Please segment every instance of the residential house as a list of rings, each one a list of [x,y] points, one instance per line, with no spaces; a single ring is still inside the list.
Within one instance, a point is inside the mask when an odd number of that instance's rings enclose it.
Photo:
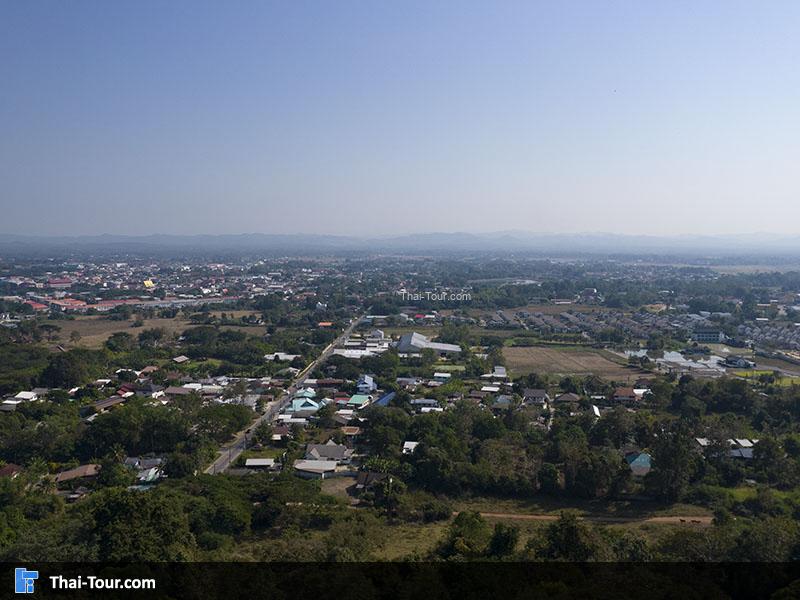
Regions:
[[[346,402],[346,406],[357,410],[365,407],[369,405],[372,401],[372,396],[368,395],[360,394],[356,394],[349,398],[350,399]]]
[[[301,398],[305,398],[312,399],[316,397],[317,393],[313,388],[307,387],[308,388],[303,388],[294,393],[294,399]]]
[[[122,397],[118,396],[113,396],[104,400],[96,401],[93,405],[95,413],[102,413],[106,411],[115,406],[117,406],[126,402],[127,398]]]
[[[338,464],[348,464],[352,457],[354,450],[330,440],[324,444],[307,444],[305,458],[308,460],[325,460],[334,461]]]
[[[750,439],[737,438],[739,439],[729,439],[728,443],[730,446],[729,457],[736,458],[745,459],[749,460],[753,458],[754,447],[758,444],[759,439],[748,440]]]
[[[0,411],[5,412],[12,412],[16,410],[18,406],[25,401],[12,399],[8,399],[0,403]]]
[[[526,388],[523,392],[523,404],[528,405],[538,405],[543,406],[550,402],[550,398],[546,390],[535,388]]]
[[[404,441],[402,448],[402,454],[408,455],[414,453],[419,443],[418,441]]]
[[[168,386],[164,391],[164,395],[168,397],[185,396],[192,394],[195,391],[187,387],[179,386]]]
[[[580,396],[576,394],[571,392],[567,392],[559,395],[553,400],[557,403],[568,403],[572,404],[577,403],[581,400]]]
[[[350,440],[353,440],[359,436],[362,432],[361,428],[357,426],[342,426],[340,429],[345,436]]]
[[[373,404],[377,406],[385,407],[389,405],[396,395],[396,391],[387,393]]]
[[[422,380],[416,377],[397,377],[396,382],[402,389],[409,390],[413,390],[417,387],[422,384]]]
[[[420,411],[424,408],[439,408],[439,402],[435,399],[421,398],[416,399],[412,399],[409,404],[416,410]]]
[[[348,423],[356,418],[355,409],[344,408],[336,411],[334,414],[333,418],[335,422],[341,425],[347,425]]]
[[[750,369],[755,367],[756,365],[754,362],[740,356],[728,356],[724,361],[724,365],[729,368]]]
[[[56,484],[59,484],[78,479],[89,478],[95,477],[99,474],[101,467],[99,464],[86,464],[78,467],[60,472],[55,475],[55,480]]]
[[[297,417],[306,417],[315,414],[324,404],[309,398],[304,398],[296,398],[291,401],[290,405],[286,407],[285,412]]]
[[[324,479],[331,476],[335,473],[337,464],[335,461],[323,460],[310,460],[303,459],[295,461],[293,465],[295,474],[303,478],[312,479]]]
[[[286,442],[291,436],[291,430],[289,426],[285,425],[275,425],[272,430],[271,441],[277,443]]]
[[[635,392],[634,388],[628,387],[618,387],[612,395],[612,401],[619,403],[629,403],[636,402],[639,398]]]
[[[649,454],[642,452],[634,452],[626,455],[625,459],[629,466],[634,476],[642,477],[648,474],[651,469],[651,457]]]
[[[136,389],[136,395],[156,399],[164,396],[165,394],[164,388],[160,386],[149,382],[138,385]]]
[[[275,470],[277,466],[274,458],[247,458],[245,462],[245,467],[248,468],[262,470]]]
[[[481,375],[481,379],[507,379],[507,372],[506,367],[502,366],[495,366],[492,371],[493,372]]]
[[[510,409],[513,405],[513,400],[512,396],[504,394],[497,396],[491,406],[492,411],[499,411],[506,410]]]
[[[356,389],[359,394],[364,395],[368,395],[372,393],[377,390],[377,385],[374,381],[373,376],[364,374],[360,377],[356,385]]]

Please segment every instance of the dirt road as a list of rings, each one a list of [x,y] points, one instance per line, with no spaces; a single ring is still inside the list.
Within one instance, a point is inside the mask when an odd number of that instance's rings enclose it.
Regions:
[[[641,517],[620,517],[601,515],[587,515],[579,517],[583,520],[599,523],[617,524],[626,523],[653,523],[699,525],[707,526],[711,524],[713,517],[709,516],[663,516]],[[513,519],[537,521],[554,521],[558,519],[558,515],[552,514],[501,513],[491,512],[481,512],[480,514],[486,518]]]

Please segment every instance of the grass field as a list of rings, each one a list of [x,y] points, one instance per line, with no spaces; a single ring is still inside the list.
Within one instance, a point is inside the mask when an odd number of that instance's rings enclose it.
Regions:
[[[617,361],[616,357],[604,351],[579,347],[507,347],[502,350],[508,366],[514,375],[525,375],[532,372],[546,374],[573,375],[584,375],[593,374],[605,378],[620,381],[634,380],[644,372],[627,366],[621,360]]]
[[[398,560],[409,557],[415,554],[423,558],[434,550],[444,537],[450,522],[444,521],[427,524],[405,524],[386,527],[384,534],[384,542],[372,554],[372,558],[379,561],[387,561]]]
[[[756,356],[754,359],[757,365],[757,370],[778,370],[791,376],[800,376],[800,365],[795,364],[787,361],[773,358],[768,358],[760,356]]]
[[[126,332],[136,337],[143,329],[154,328],[164,328],[168,335],[177,334],[192,326],[190,322],[181,318],[169,319],[148,319],[144,321],[143,327],[137,328],[132,327],[132,321],[114,321],[102,316],[81,316],[71,320],[61,320],[53,322],[61,328],[59,335],[59,343],[63,344],[68,341],[72,332],[77,331],[81,337],[80,341],[74,345],[87,348],[99,348],[113,333]]]
[[[143,329],[156,328],[162,328],[166,330],[168,336],[179,335],[185,330],[197,325],[181,316],[171,319],[145,319],[143,327],[136,328],[132,327],[133,320],[125,321],[116,321],[108,319],[107,316],[96,316],[79,316],[72,320],[47,321],[61,328],[57,342],[62,345],[74,346],[89,348],[99,348],[113,333],[126,332],[136,337]],[[242,330],[252,332],[257,330],[262,332],[264,327],[256,326],[249,327],[229,326],[223,326],[222,329]],[[239,317],[254,314],[254,311],[229,311],[225,314]],[[76,345],[69,342],[70,336],[73,331],[77,331],[81,338]],[[217,311],[217,316],[224,311]]]
[[[352,477],[333,477],[321,481],[321,491],[326,494],[333,496],[349,504],[357,504],[358,499],[352,496],[348,493],[348,489],[355,485],[356,479]]]
[[[745,370],[733,371],[733,375],[750,380],[756,380],[761,375],[770,375],[775,371],[771,370],[756,369],[754,370]],[[800,385],[800,377],[796,376],[784,375],[774,384],[783,387],[788,387],[794,385]]]

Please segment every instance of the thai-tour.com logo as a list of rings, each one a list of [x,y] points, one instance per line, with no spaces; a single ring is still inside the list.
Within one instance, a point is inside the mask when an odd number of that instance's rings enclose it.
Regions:
[[[78,575],[74,577],[67,577],[60,575],[50,575],[42,579],[49,583],[48,588],[55,590],[80,590],[84,589],[95,590],[155,590],[157,581],[153,578],[115,578]],[[36,587],[36,582],[39,578],[39,572],[20,567],[15,569],[15,580],[14,585],[16,594],[33,594]]]
[[[32,571],[24,568],[15,568],[15,593],[20,594],[30,594],[34,593],[35,583],[39,576],[38,571]]]

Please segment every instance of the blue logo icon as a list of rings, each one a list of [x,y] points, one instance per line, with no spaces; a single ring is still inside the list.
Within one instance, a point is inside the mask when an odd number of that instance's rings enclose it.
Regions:
[[[18,594],[30,594],[34,593],[35,580],[39,577],[38,571],[30,571],[25,568],[15,568],[15,592]]]

